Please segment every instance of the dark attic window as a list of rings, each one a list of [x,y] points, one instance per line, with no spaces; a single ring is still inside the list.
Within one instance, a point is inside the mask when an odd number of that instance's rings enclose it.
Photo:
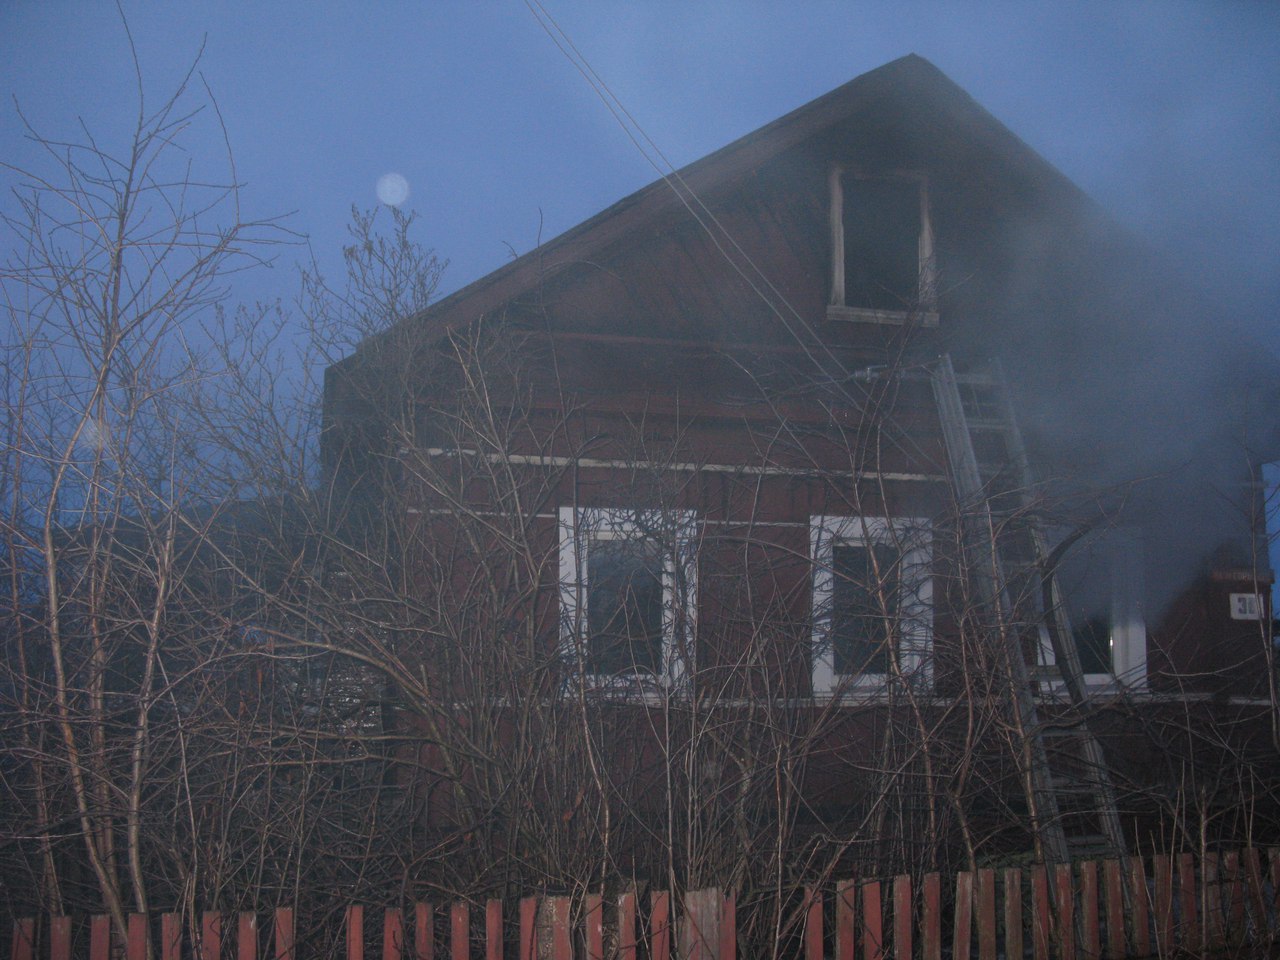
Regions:
[[[918,176],[870,177],[836,168],[831,176],[832,286],[829,315],[833,319],[902,324],[912,320],[929,326],[937,323],[934,283],[933,241],[924,179]]]

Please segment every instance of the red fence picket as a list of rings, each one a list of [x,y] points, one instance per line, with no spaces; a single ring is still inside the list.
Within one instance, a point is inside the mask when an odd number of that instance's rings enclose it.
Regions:
[[[938,873],[934,872],[926,875],[924,879],[924,892],[923,901],[925,913],[921,926],[922,934],[922,960],[941,960],[942,939],[941,934],[941,879]]]
[[[1075,957],[1075,921],[1074,917],[1075,895],[1071,863],[1055,864],[1054,875],[1054,894],[1056,909],[1056,938],[1059,945],[1059,956],[1071,960]]]
[[[1113,859],[1108,859],[1103,863],[1108,941],[1108,960],[1122,960],[1126,955],[1125,914],[1122,876],[1120,861]]]
[[[862,884],[863,925],[864,960],[884,960],[883,944],[883,918],[881,884],[877,881]]]
[[[618,919],[618,950],[619,960],[636,960],[638,944],[637,929],[637,913],[636,894],[629,892],[619,896],[617,911]],[[523,954],[521,960],[532,960],[532,953],[526,958]]]
[[[146,914],[133,913],[129,915],[127,923],[125,960],[146,960],[148,940],[148,918]]]
[[[362,905],[350,905],[346,911],[346,954],[347,960],[364,960],[364,911]],[[243,951],[243,916],[242,914],[241,943]],[[240,960],[246,960],[242,951]]]
[[[953,935],[953,952],[962,956],[969,956],[971,948],[971,923],[973,900],[973,874],[968,872],[962,872],[956,875]]]
[[[275,960],[295,960],[295,935],[294,910],[289,907],[280,907],[275,910],[274,928]],[[399,938],[403,942],[403,931],[401,927]]]
[[[670,920],[670,895],[666,892],[654,892],[652,896],[650,915],[650,957],[654,960],[670,960],[670,941],[671,937]]]
[[[1183,948],[1194,952],[1199,946],[1198,920],[1198,905],[1194,859],[1192,854],[1181,854],[1177,859],[1178,868],[1179,902],[1182,922],[1181,941]]]
[[[836,888],[835,923],[836,955],[835,960],[854,960],[856,937],[856,902],[857,890],[856,883],[852,878],[839,881]]]
[[[1173,887],[1171,859],[1166,855],[1154,855],[1152,859],[1155,889],[1154,907],[1156,942],[1156,951],[1163,956],[1171,953],[1174,944]]]
[[[503,960],[503,935],[502,902],[497,899],[490,899],[486,905],[486,960]]]
[[[450,907],[450,960],[468,960],[470,952],[470,915],[469,904],[464,901],[455,901]]]
[[[110,940],[111,934],[110,917],[106,915],[96,915],[91,918],[90,925],[90,960],[109,960],[111,944]]]
[[[50,939],[49,952],[50,960],[70,960],[71,944],[71,916],[50,916]],[[164,960],[170,960],[167,956]]]
[[[1032,868],[1032,902],[1033,956],[1036,960],[1050,960],[1050,950],[1052,923],[1046,869],[1042,864]]]
[[[981,869],[977,871],[976,892],[976,913],[978,937],[978,950],[979,960],[997,960],[997,939],[995,873],[993,869]]]
[[[434,914],[432,904],[425,902],[415,903],[415,933],[414,942],[415,960],[434,960],[435,955],[434,930]]]
[[[1101,956],[1101,938],[1097,862],[1089,860],[1081,862],[1079,866],[1080,878],[1080,909],[1082,946],[1086,957],[1092,960]]]
[[[221,913],[214,911],[207,911],[202,914],[200,952],[201,960],[220,960],[221,951],[223,920]],[[100,955],[95,955],[91,960],[107,960],[107,952]],[[109,938],[109,926],[106,934]]]
[[[22,918],[15,921],[10,956],[11,960],[34,960],[36,922],[35,918]]]
[[[804,960],[823,960],[824,955],[823,944],[823,903],[821,895],[812,887],[805,887],[802,909],[804,920]]]
[[[1022,885],[1021,871],[1016,868],[1009,868],[1004,871],[1004,885],[1005,953],[1006,957],[1019,958],[1023,956],[1024,939],[1023,934]]]
[[[724,899],[720,930],[720,950],[717,960],[736,960],[737,954],[737,935],[736,896],[731,890]]]
[[[1138,857],[1133,857],[1126,860],[1130,879],[1131,913],[1133,924],[1133,944],[1135,956],[1146,957],[1151,954],[1149,925],[1150,905],[1145,870],[1142,859]]]
[[[166,913],[161,916],[161,960],[181,960],[182,952],[182,936],[181,917],[175,913]],[[67,931],[69,941],[69,923]]]
[[[914,917],[911,879],[909,875],[900,875],[894,879],[893,906],[893,920],[894,928],[893,947],[895,960],[912,960],[913,921]]]

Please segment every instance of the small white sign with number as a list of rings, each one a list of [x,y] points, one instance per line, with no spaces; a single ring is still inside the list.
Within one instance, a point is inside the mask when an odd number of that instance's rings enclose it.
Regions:
[[[1260,620],[1262,616],[1262,607],[1261,598],[1258,594],[1248,593],[1231,593],[1230,598],[1231,618],[1235,620]]]

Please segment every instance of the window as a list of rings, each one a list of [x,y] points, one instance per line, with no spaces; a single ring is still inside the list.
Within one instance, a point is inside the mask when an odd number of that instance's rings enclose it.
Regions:
[[[1085,686],[1091,688],[1114,687],[1118,682],[1132,688],[1146,686],[1146,634],[1141,602],[1142,582],[1142,558],[1137,539],[1123,531],[1111,530],[1083,538],[1068,550],[1055,573],[1071,627],[1072,638],[1080,660]]]
[[[696,593],[696,522],[692,512],[562,507],[560,511],[560,604],[562,649],[566,662],[601,684],[616,682],[632,687],[638,678],[669,686],[682,678],[691,664]]]
[[[834,166],[830,174],[832,252],[832,284],[828,318],[900,324],[911,318],[925,325],[937,325],[936,266],[926,180],[920,175],[869,177]]]
[[[813,564],[813,691],[816,696],[882,691],[893,677],[900,675],[919,689],[931,687],[932,608],[931,533],[928,521],[909,519],[859,518],[820,516],[811,519],[810,529]]]

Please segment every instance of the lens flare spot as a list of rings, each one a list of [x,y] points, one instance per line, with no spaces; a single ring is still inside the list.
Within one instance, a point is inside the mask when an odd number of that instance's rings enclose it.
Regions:
[[[383,175],[377,180],[376,189],[377,196],[380,202],[390,206],[397,207],[408,199],[410,191],[408,181],[399,173],[391,172]]]

